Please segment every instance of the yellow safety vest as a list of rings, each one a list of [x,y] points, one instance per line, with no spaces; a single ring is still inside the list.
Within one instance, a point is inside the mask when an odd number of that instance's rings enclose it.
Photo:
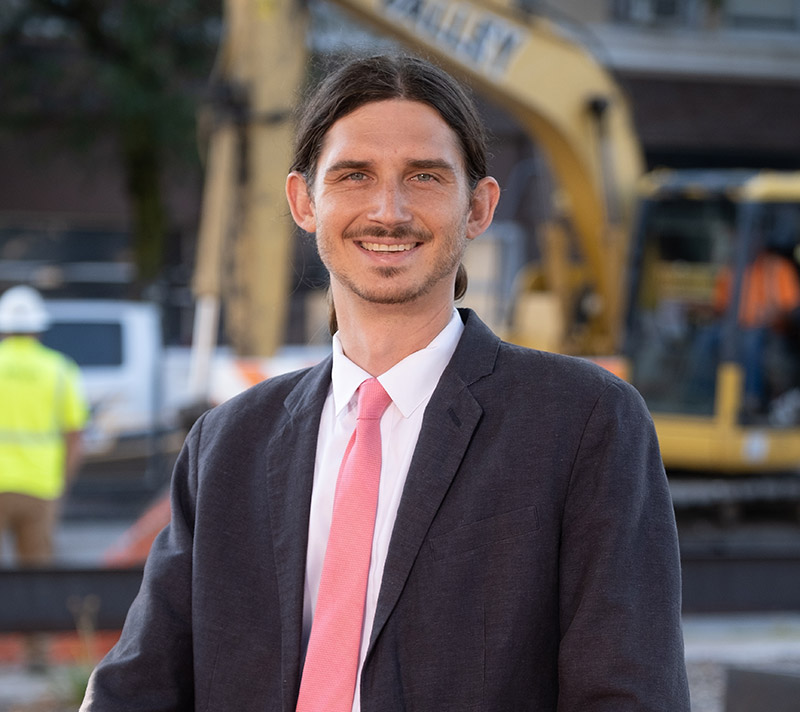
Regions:
[[[64,486],[65,448],[64,436],[66,432],[83,430],[88,418],[88,408],[82,392],[78,367],[74,362],[58,352],[43,346],[36,338],[25,336],[11,336],[0,341],[0,492],[15,492],[46,499],[56,499],[62,494]]]

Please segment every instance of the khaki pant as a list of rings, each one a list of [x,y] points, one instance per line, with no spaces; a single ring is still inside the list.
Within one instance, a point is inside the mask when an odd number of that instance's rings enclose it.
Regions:
[[[13,537],[13,547],[16,554],[15,564],[22,567],[47,565],[52,562],[54,553],[54,533],[59,507],[58,500],[46,500],[14,492],[0,492],[0,538],[7,532]]]
[[[7,532],[11,534],[16,555],[15,562],[20,568],[42,566],[52,562],[54,553],[54,532],[59,510],[59,501],[45,500],[22,494],[3,491],[0,495],[0,539]],[[48,662],[49,636],[41,633],[32,633],[25,636],[26,662],[29,669],[36,671],[47,670]]]

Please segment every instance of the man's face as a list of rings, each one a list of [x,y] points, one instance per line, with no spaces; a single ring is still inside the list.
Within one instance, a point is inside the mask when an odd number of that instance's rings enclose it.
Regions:
[[[470,191],[458,138],[434,108],[422,103],[398,99],[369,103],[336,121],[326,134],[316,168],[314,183],[308,187],[298,174],[291,175],[286,187],[295,220],[308,232],[315,232],[320,255],[330,274],[334,294],[381,304],[403,304],[424,298],[453,298],[453,278],[468,240],[475,237],[487,227],[497,199],[492,199],[487,221],[485,199],[476,211],[474,195],[486,193],[485,178],[474,192]]]

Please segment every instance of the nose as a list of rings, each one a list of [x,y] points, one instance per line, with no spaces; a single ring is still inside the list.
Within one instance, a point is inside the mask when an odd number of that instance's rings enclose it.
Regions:
[[[408,196],[402,182],[394,181],[382,181],[376,187],[371,197],[367,214],[368,218],[377,222],[388,225],[402,224],[411,220],[411,212]]]

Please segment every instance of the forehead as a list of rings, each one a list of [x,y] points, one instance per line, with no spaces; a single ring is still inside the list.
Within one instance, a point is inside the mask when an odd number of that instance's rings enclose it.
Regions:
[[[367,103],[337,120],[328,130],[323,141],[317,167],[324,170],[325,166],[343,160],[377,160],[381,158],[390,158],[411,160],[443,160],[453,163],[454,168],[464,168],[463,154],[458,136],[445,121],[436,109],[425,103],[403,99],[393,99]]]

